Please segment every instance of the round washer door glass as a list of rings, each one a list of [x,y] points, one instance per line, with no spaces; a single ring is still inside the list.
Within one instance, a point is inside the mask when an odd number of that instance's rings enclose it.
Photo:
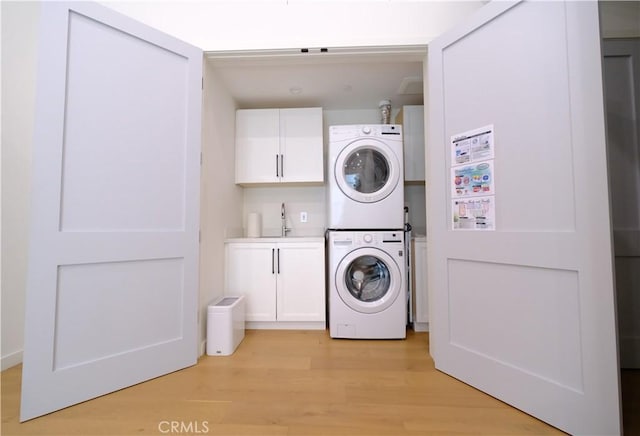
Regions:
[[[335,161],[334,174],[337,183],[343,193],[353,200],[364,203],[372,203],[382,200],[392,193],[397,186],[400,179],[401,170],[399,161],[395,154],[389,146],[383,142],[372,139],[354,141],[342,150]]]
[[[352,296],[360,301],[367,302],[377,301],[384,297],[390,290],[391,282],[391,278],[389,269],[385,263],[377,257],[371,255],[359,256],[352,262],[347,269],[345,276],[345,285]]]
[[[378,151],[370,148],[364,148],[356,151],[349,156],[346,160],[343,167],[345,182],[354,190],[361,193],[370,194],[378,191],[384,187],[388,182],[390,174],[390,167],[384,155]]]
[[[343,302],[353,310],[363,313],[379,313],[392,305],[401,293],[402,285],[402,277],[400,269],[392,257],[385,251],[371,247],[357,249],[349,253],[341,260],[336,269],[335,284],[337,292]]]

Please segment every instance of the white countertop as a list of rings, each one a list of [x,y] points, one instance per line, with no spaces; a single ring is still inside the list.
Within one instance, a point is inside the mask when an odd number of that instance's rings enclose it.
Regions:
[[[247,237],[231,238],[225,239],[225,243],[236,243],[240,242],[247,243],[271,243],[282,242],[293,243],[300,242],[298,243],[320,242],[324,242],[325,238],[317,236],[313,237],[309,236],[288,236],[286,237],[267,237],[251,238]]]

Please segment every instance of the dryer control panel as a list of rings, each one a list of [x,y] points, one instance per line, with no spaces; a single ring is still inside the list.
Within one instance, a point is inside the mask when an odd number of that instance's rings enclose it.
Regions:
[[[363,137],[380,137],[391,138],[394,140],[402,139],[402,125],[396,124],[369,124],[367,125],[335,125],[329,127],[330,141],[337,141],[360,138]]]

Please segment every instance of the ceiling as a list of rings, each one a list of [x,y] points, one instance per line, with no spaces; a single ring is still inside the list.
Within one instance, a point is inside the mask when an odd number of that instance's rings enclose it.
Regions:
[[[301,107],[319,106],[331,110],[366,109],[377,109],[381,100],[391,100],[392,108],[398,108],[404,105],[423,104],[422,84],[423,70],[423,60],[426,54],[426,47],[411,46],[407,47],[375,48],[311,49],[303,53],[299,50],[223,52],[206,54],[207,61],[213,68],[217,77],[230,92],[240,108]]]

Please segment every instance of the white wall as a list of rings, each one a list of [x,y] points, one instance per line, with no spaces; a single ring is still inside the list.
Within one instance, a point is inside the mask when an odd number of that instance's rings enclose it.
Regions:
[[[235,168],[231,163],[235,161],[235,102],[217,78],[215,71],[209,64],[205,62],[203,101],[202,131],[203,135],[203,160],[201,178],[201,233],[200,266],[200,340],[205,340],[207,305],[215,298],[224,294],[224,239],[229,236],[234,236],[241,230],[243,195],[242,189],[234,184]]]
[[[263,227],[262,236],[281,236],[281,204],[285,203],[285,210],[287,227],[291,229],[286,236],[323,236],[325,228],[325,191],[325,186],[305,186],[297,187],[280,186],[276,187],[244,187],[244,216],[245,230],[244,234],[246,237],[246,220],[249,213],[256,212],[261,214]],[[307,212],[308,221],[303,224],[300,220],[300,212]]]
[[[381,2],[371,1],[349,2],[318,2],[306,0],[281,0],[266,2],[227,1],[195,2],[170,1],[164,2],[105,2],[112,8],[206,50],[272,49],[298,47],[321,47],[424,44],[463,17],[479,7],[483,2]],[[37,27],[39,2],[2,2],[2,225],[2,317],[1,324],[2,336],[1,353],[3,369],[21,361],[22,353],[29,209],[30,162],[34,107]],[[213,265],[211,270],[203,268],[201,279],[203,305],[217,292],[221,281],[219,251],[203,248],[203,263]],[[203,218],[213,223],[219,209],[215,199],[218,194],[232,203],[238,195],[234,186],[229,192],[217,192],[209,179],[204,190]],[[207,247],[220,239],[219,228],[212,225],[212,234],[205,235]],[[233,213],[221,217],[223,222],[242,221],[242,211],[233,209]],[[217,138],[218,144],[224,143],[221,132],[212,131],[204,134]]]
[[[2,208],[1,229],[2,233],[1,280],[1,368],[5,369],[22,361],[24,310],[24,292],[26,285],[31,149],[35,100],[36,30],[40,4],[33,2],[3,2],[1,3],[2,95],[2,157],[1,161],[2,187]]]
[[[453,24],[485,3],[480,1],[333,1],[299,0],[240,1],[219,0],[215,1],[174,1],[158,2],[100,1],[105,5],[208,51],[229,50],[388,45],[423,45],[447,29]]]

